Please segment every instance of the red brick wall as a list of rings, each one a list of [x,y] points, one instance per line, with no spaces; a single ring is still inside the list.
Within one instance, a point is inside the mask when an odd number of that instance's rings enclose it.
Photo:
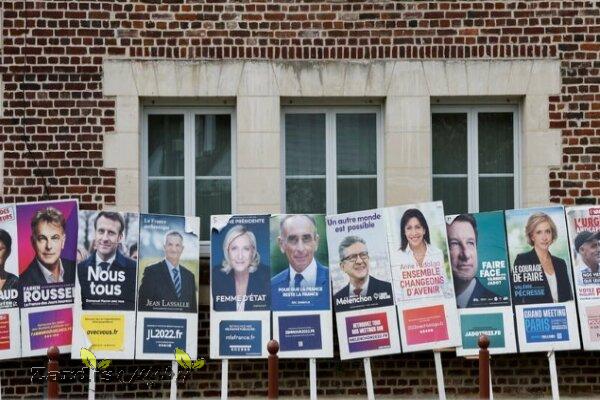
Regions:
[[[389,1],[218,1],[214,0],[84,1],[3,1],[4,11],[1,73],[4,84],[3,114],[0,118],[0,150],[5,151],[4,187],[0,202],[37,201],[44,193],[44,179],[51,198],[77,197],[85,209],[96,209],[115,202],[115,172],[102,167],[103,134],[114,130],[114,99],[102,97],[101,68],[104,57],[190,59],[228,59],[245,58],[305,60],[309,59],[552,58],[561,60],[562,92],[550,98],[550,127],[563,130],[563,164],[549,173],[552,202],[567,204],[599,204],[600,192],[600,1],[393,2]],[[403,394],[431,393],[436,384],[431,353],[425,353],[373,359],[376,388],[382,393]],[[543,355],[494,357],[494,381],[504,393],[548,393],[547,364]],[[557,356],[562,393],[600,393],[598,378],[599,360],[595,353],[571,352]],[[327,394],[364,393],[361,362],[324,361],[319,363],[320,388]],[[265,394],[265,361],[231,363],[232,394]],[[8,395],[40,392],[39,386],[27,384],[29,367],[43,362],[39,359],[1,363],[2,391]],[[449,393],[475,393],[476,371],[473,363],[447,355],[443,355]],[[212,361],[185,384],[185,395],[218,395],[219,385],[219,363]],[[290,361],[282,364],[282,390],[287,394],[307,394],[307,364],[303,361]],[[207,309],[201,313],[200,354],[208,354]],[[119,385],[109,388],[119,395],[152,395],[156,393]],[[82,394],[83,384],[63,385],[63,391]],[[123,363],[116,364],[134,368],[139,364]]]

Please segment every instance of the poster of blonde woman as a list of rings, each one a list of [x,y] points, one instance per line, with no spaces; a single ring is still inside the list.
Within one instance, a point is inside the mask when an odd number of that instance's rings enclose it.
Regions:
[[[580,347],[576,312],[571,279],[571,263],[564,209],[561,205],[556,207],[535,208],[505,211],[509,254],[512,298],[515,309],[519,347],[522,352],[576,349]]]
[[[460,344],[460,330],[450,264],[448,256],[448,247],[443,206],[441,202],[432,202],[387,208],[387,232],[395,303],[398,308],[398,315],[401,331],[402,344],[404,351],[415,351],[455,346]]]

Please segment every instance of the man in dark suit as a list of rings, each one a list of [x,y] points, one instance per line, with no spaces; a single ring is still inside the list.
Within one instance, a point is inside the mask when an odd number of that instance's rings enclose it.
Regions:
[[[343,239],[338,248],[340,260],[340,267],[342,271],[346,273],[349,279],[349,283],[337,292],[334,296],[334,302],[336,311],[341,311],[354,310],[364,308],[393,305],[392,287],[390,283],[378,279],[370,275],[370,259],[366,242],[363,238],[356,236],[348,236]]]
[[[477,227],[476,222],[473,216],[469,214],[461,214],[454,219],[451,224],[447,226],[447,230],[450,252],[450,259],[452,268],[456,299],[458,308],[466,308],[484,306],[493,306],[496,301],[500,299],[499,295],[488,289],[482,284],[477,277],[478,267],[479,269],[477,247]]]
[[[318,262],[314,257],[319,245],[319,236],[317,232],[315,220],[312,216],[304,214],[290,214],[282,217],[280,221],[280,233],[278,241],[281,252],[285,254],[290,265],[271,279],[272,309],[277,311],[300,310],[326,310],[330,308],[329,269]]]
[[[183,243],[183,237],[178,231],[169,231],[165,236],[164,247],[165,259],[158,263],[149,266],[145,268],[139,291],[138,306],[138,311],[152,311],[197,312],[197,304],[196,295],[197,287],[193,273],[178,263],[184,248]]]
[[[38,210],[34,215],[31,222],[31,243],[35,253],[35,257],[24,272],[20,275],[20,287],[37,286],[41,286],[60,283],[73,284],[75,279],[75,265],[74,261],[65,259],[60,257],[66,241],[66,222],[62,212],[55,208],[51,207]]]
[[[95,250],[89,257],[77,265],[78,282],[81,290],[82,310],[122,310],[135,311],[136,262],[122,255],[118,250],[123,238],[125,225],[123,217],[117,212],[101,211],[94,220],[94,246]]]

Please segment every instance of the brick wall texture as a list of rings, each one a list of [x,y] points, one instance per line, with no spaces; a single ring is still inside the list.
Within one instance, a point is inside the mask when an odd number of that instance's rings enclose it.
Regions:
[[[4,92],[0,125],[0,150],[4,152],[4,184],[0,202],[37,201],[47,192],[50,198],[78,198],[83,208],[96,209],[115,203],[115,171],[102,167],[103,134],[114,131],[115,100],[102,95],[102,62],[106,57],[136,59],[274,59],[297,60],[330,59],[503,59],[553,58],[561,60],[561,93],[550,97],[550,128],[562,130],[563,163],[550,173],[550,202],[566,204],[600,204],[600,1],[464,1],[416,2],[371,0],[331,1],[252,0],[221,1],[216,0],[28,1],[4,1],[0,74]],[[435,372],[431,352],[378,358],[372,361],[376,389],[379,394],[404,395],[432,394],[435,389]],[[494,383],[498,392],[523,395],[549,393],[547,362],[543,354],[493,357]],[[600,360],[596,353],[568,352],[557,355],[560,389],[563,394],[600,394],[598,375]],[[319,392],[330,395],[365,394],[361,362],[319,361]],[[44,363],[42,358],[0,363],[3,396],[41,395],[41,385],[30,384],[29,367]],[[230,385],[232,395],[266,394],[266,361],[231,362]],[[477,377],[476,364],[448,353],[443,356],[448,394],[475,394]],[[182,386],[181,396],[218,396],[221,363],[209,360],[206,368],[193,374]],[[308,395],[308,369],[306,361],[282,362],[282,394]],[[165,396],[168,390],[168,381],[149,390],[142,384],[98,384],[98,393],[132,397]],[[201,309],[199,354],[208,354],[208,310]],[[64,384],[62,392],[81,396],[86,388],[84,383]],[[130,369],[149,364],[118,361],[115,365]]]

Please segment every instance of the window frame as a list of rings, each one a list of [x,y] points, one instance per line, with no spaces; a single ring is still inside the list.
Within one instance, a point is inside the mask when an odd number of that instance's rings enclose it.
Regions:
[[[521,122],[521,107],[517,104],[501,104],[475,105],[431,105],[431,133],[433,137],[433,113],[446,113],[467,114],[467,165],[468,213],[479,213],[479,177],[511,177],[508,173],[479,174],[478,119],[478,113],[485,113],[496,112],[500,113],[513,112],[513,177],[514,209],[521,208],[522,193],[521,186],[522,163]],[[431,180],[430,180],[432,194],[434,177],[464,177],[465,174],[433,174],[433,145],[431,145]]]
[[[141,124],[142,128],[140,156],[140,212],[148,212],[148,184],[149,180],[147,163],[148,159],[148,120],[150,115],[184,115],[184,216],[196,216],[196,180],[223,179],[228,178],[231,182],[231,213],[235,214],[237,194],[236,196],[237,139],[237,128],[235,107],[199,107],[187,106],[169,107],[153,106],[143,108],[141,115]],[[195,169],[195,115],[230,115],[231,171],[231,176],[221,176],[197,177]],[[210,240],[200,240],[200,251],[202,256],[210,255]]]
[[[376,176],[370,174],[345,176],[346,178],[359,177],[375,177],[377,186],[377,209],[384,206],[384,170],[383,106],[318,106],[286,106],[281,108],[281,141],[280,145],[281,187],[281,207],[283,213],[287,213],[286,192],[286,183],[287,179],[285,145],[286,134],[285,127],[285,114],[325,114],[325,143],[326,149],[325,153],[326,161],[325,170],[326,200],[326,214],[336,214],[338,202],[337,189],[337,152],[336,131],[337,125],[336,114],[346,114],[371,113],[375,114],[376,128]]]

